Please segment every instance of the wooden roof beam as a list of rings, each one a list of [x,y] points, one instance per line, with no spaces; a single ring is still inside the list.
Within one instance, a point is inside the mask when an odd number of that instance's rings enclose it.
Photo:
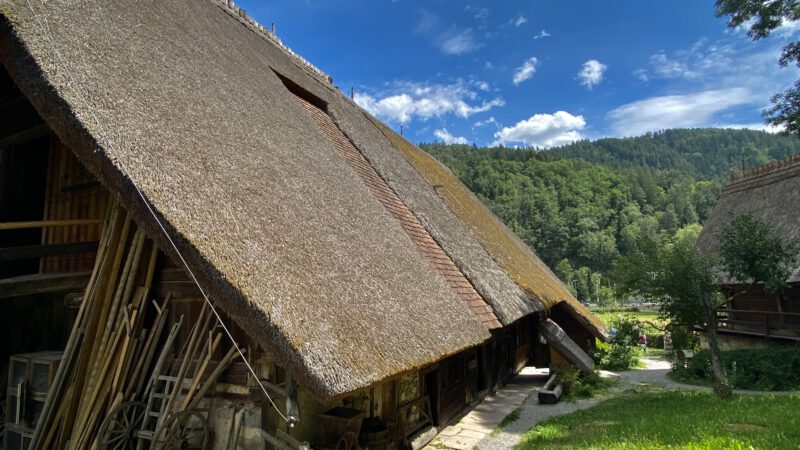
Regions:
[[[0,298],[7,298],[35,294],[80,291],[85,289],[90,277],[90,272],[76,272],[72,273],[52,273],[27,275],[3,279],[0,279]]]

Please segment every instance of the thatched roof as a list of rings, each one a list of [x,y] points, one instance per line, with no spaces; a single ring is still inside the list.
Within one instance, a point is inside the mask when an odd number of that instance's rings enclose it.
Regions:
[[[281,364],[322,399],[331,399],[433,362],[487,340],[488,315],[504,325],[561,302],[569,302],[571,313],[601,337],[604,326],[574,299],[541,261],[437,161],[370,118],[331,84],[329,77],[292,53],[237,9],[213,0],[193,1],[190,8],[182,1],[92,3],[61,0],[0,0],[0,61],[43,118],[80,159],[135,215],[138,223],[168,251],[170,247],[135,191],[142,190],[213,300]],[[476,292],[469,303],[436,271],[402,227],[337,150],[336,146],[282,82],[282,76],[322,102],[328,116],[464,275]]]
[[[304,384],[325,400],[348,393],[402,372],[418,368],[484,341],[489,335],[465,305],[433,270],[398,224],[378,202],[288,92],[272,68],[336,107],[353,109],[329,83],[220,5],[207,1],[193,2],[190,8],[183,1],[111,2],[100,7],[90,2],[20,0],[0,3],[0,59],[19,87],[61,139],[135,215],[139,223],[169,251],[169,247],[134,192],[134,185],[141,189],[179,243],[180,250],[218,305]]]
[[[716,252],[719,246],[719,237],[731,221],[741,215],[748,214],[764,222],[774,229],[777,234],[787,242],[800,238],[800,154],[732,176],[730,182],[723,190],[698,239],[697,245],[701,250],[711,253]],[[800,282],[800,267],[796,267],[788,282]]]
[[[572,295],[558,278],[520,238],[504,224],[465,186],[444,165],[373,118],[373,121],[395,147],[402,153],[429,185],[435,187],[436,198],[430,201],[435,205],[429,213],[454,214],[460,219],[456,221],[461,227],[440,239],[458,248],[458,243],[466,241],[473,243],[474,255],[465,256],[460,262],[463,271],[478,270],[492,273],[491,278],[481,274],[484,297],[493,302],[496,310],[503,311],[505,320],[512,321],[529,311],[524,308],[549,309],[564,301],[568,306],[567,310],[581,323],[602,339],[607,339],[607,331],[603,322],[593,314]],[[524,296],[530,301],[514,301]],[[446,208],[439,206],[443,202]]]

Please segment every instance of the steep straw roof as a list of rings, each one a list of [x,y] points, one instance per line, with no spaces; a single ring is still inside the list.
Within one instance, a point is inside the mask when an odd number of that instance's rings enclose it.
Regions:
[[[345,131],[368,128],[381,135],[321,74],[311,70],[226,6],[207,1],[193,1],[190,9],[181,1],[91,3],[69,1],[11,0],[0,3],[0,61],[54,131],[98,177],[137,216],[137,221],[169,251],[169,247],[135,193],[134,185],[148,198],[214,301],[295,376],[323,399],[335,398],[483,342],[490,335],[423,258],[395,219],[380,205],[318,127],[310,120],[273,71],[280,73],[328,103],[331,114]]]
[[[548,310],[563,301],[568,305],[567,310],[581,323],[602,339],[607,339],[607,331],[603,322],[577,301],[557,277],[520,238],[507,227],[465,186],[441,163],[376,120],[372,120],[398,150],[399,149],[430,185],[435,186],[439,197],[447,206],[468,228],[470,236],[474,236],[493,262],[480,261],[482,265],[497,265],[511,277],[522,290]],[[511,302],[509,300],[490,295],[486,297],[502,304],[496,308],[501,308]]]
[[[787,241],[800,238],[800,173],[800,156],[796,155],[779,161],[731,176],[731,181],[723,190],[709,218],[704,225],[697,244],[700,249],[710,253],[716,252],[719,246],[719,236],[733,219],[744,214],[749,214],[771,226],[779,236]],[[788,281],[793,282],[800,282],[800,267],[796,267]]]
[[[449,256],[504,325],[563,302],[579,321],[601,338],[606,335],[604,325],[576,301],[531,250],[505,226],[442,165],[371,118],[330,84],[331,78],[293,53],[238,9],[213,1],[197,1],[189,11],[183,1],[169,0],[151,3],[110,3],[99,9],[90,3],[65,1],[10,0],[0,3],[0,61],[55,132],[120,200],[136,214],[139,223],[169,251],[169,246],[137,196],[134,186],[143,191],[214,301],[295,376],[323,399],[332,399],[406,371],[413,370],[484,341],[490,335],[419,251],[413,242],[338,153],[333,143],[303,110],[277,74],[293,82],[325,104],[328,115]]]

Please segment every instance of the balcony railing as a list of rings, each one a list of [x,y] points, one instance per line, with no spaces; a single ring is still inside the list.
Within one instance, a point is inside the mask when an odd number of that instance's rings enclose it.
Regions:
[[[769,311],[739,310],[723,308],[717,310],[717,330],[742,334],[788,338],[800,340],[800,313]]]

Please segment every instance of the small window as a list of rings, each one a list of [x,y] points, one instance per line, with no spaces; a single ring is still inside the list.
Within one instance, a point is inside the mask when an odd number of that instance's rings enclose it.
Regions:
[[[287,89],[296,96],[308,102],[327,113],[327,103],[290,79],[279,73],[273,69],[273,71],[279,78]]]

